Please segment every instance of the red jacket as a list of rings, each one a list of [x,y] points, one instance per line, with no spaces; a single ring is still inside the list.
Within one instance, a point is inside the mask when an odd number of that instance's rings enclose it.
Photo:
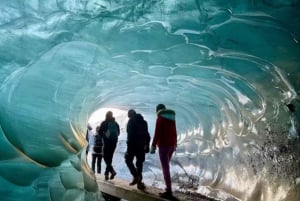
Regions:
[[[175,112],[172,110],[165,109],[167,110],[162,110],[158,112],[157,117],[155,131],[152,146],[164,147],[171,146],[176,146],[177,144],[177,135],[175,117]]]

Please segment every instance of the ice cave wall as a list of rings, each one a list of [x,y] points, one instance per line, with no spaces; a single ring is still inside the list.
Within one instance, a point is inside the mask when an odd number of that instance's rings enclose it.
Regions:
[[[300,2],[296,0],[233,1],[144,1],[64,0],[56,1],[20,0],[4,1],[0,3],[0,77],[1,83],[0,94],[0,144],[0,185],[0,198],[5,201],[16,200],[102,200],[83,153],[85,147],[84,132],[89,117],[96,109],[108,107],[126,110],[133,107],[146,116],[152,133],[155,119],[154,108],[157,103],[162,102],[176,111],[179,142],[172,169],[177,188],[194,191],[222,199],[259,200],[299,200],[299,138],[296,131],[299,120],[299,108],[300,75],[299,64]],[[146,162],[145,173],[151,185],[161,181],[159,166],[154,165],[157,157],[149,156]],[[286,106],[290,103],[296,105],[296,112],[291,113]],[[121,159],[123,153],[121,141],[119,154]]]

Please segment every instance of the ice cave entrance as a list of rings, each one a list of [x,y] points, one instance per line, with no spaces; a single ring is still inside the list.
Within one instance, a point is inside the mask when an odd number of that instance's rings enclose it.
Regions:
[[[105,116],[108,111],[112,111],[114,116],[120,127],[120,135],[123,135],[126,130],[126,124],[128,120],[127,113],[127,109],[126,111],[121,109],[115,108],[106,107],[104,108],[100,108],[93,112],[90,117],[88,121],[88,122],[92,127],[95,132],[96,127],[103,121],[105,120]]]
[[[114,116],[120,127],[120,135],[118,141],[118,145],[121,141],[122,146],[117,147],[116,153],[117,152],[123,153],[123,142],[125,142],[127,137],[126,132],[126,126],[128,119],[127,114],[127,110],[118,109],[118,108],[107,107],[103,107],[98,109],[93,112],[92,113],[88,120],[88,124],[93,128],[91,132],[94,136],[96,133],[96,127],[100,125],[103,120],[104,122],[106,114],[108,111],[112,111]],[[87,157],[87,162],[89,167],[91,167],[92,161],[92,147],[88,148],[89,147],[85,147],[90,150],[89,151]],[[118,154],[114,154],[118,156],[114,157],[116,161],[120,160],[123,158]],[[102,167],[102,171],[104,168],[104,160],[101,165]]]

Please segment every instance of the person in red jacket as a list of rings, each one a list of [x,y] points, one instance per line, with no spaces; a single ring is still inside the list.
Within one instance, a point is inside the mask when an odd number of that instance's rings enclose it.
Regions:
[[[152,142],[150,154],[154,154],[156,150],[156,145],[159,149],[159,155],[161,163],[163,175],[166,187],[166,192],[160,193],[160,197],[168,199],[173,199],[172,191],[170,171],[170,162],[173,154],[176,148],[177,142],[177,135],[175,117],[175,113],[173,110],[167,109],[164,104],[158,104],[156,108],[157,117],[156,122],[154,137]]]

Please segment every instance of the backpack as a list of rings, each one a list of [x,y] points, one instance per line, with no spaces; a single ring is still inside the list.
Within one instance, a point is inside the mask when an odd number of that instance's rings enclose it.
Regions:
[[[138,141],[139,142],[146,143],[144,144],[149,144],[150,140],[150,135],[149,135],[147,122],[143,119],[137,119],[136,126],[137,135],[136,138]]]
[[[95,139],[94,152],[98,153],[102,153],[102,148],[103,144],[101,136],[98,134],[96,136],[95,134]]]
[[[112,121],[108,121],[107,126],[107,131],[105,133],[106,138],[109,139],[117,139],[119,134],[118,126],[116,122]]]

